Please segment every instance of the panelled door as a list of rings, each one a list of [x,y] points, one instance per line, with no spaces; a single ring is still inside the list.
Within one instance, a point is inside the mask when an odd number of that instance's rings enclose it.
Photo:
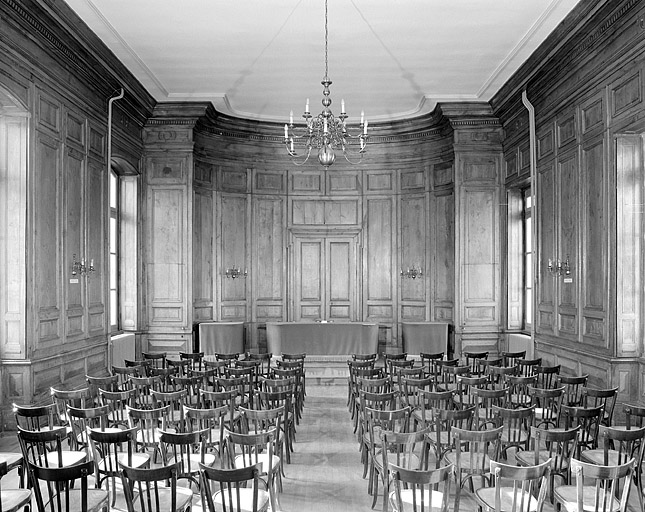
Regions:
[[[332,236],[296,235],[292,247],[292,313],[291,318],[295,321],[307,320],[348,321],[356,321],[357,303],[357,236]]]

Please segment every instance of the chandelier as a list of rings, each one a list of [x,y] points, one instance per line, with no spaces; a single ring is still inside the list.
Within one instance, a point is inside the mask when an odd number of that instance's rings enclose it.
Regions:
[[[317,149],[320,164],[327,168],[333,164],[335,159],[335,150],[341,150],[344,157],[351,164],[359,164],[365,152],[368,139],[368,121],[364,119],[364,115],[362,111],[360,126],[352,135],[346,123],[348,116],[345,110],[345,102],[341,99],[341,114],[336,118],[329,107],[332,103],[329,87],[332,83],[328,76],[328,15],[327,0],[325,0],[325,74],[321,83],[323,87],[322,111],[314,117],[309,110],[309,99],[307,98],[304,112],[302,116],[306,121],[306,126],[294,126],[293,117],[293,111],[291,111],[289,124],[284,124],[284,142],[288,153],[292,158],[295,165],[303,165],[310,157],[312,150]],[[350,160],[350,146],[361,146],[357,153]]]

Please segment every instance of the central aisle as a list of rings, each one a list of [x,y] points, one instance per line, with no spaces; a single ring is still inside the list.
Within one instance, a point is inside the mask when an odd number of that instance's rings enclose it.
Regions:
[[[297,438],[291,464],[285,464],[284,492],[279,496],[283,512],[323,512],[336,511],[371,512],[371,497],[367,493],[367,480],[362,478],[362,467],[358,445],[346,405],[346,386],[308,386],[305,406],[301,423],[297,428]],[[382,502],[380,498],[374,510],[382,510]]]

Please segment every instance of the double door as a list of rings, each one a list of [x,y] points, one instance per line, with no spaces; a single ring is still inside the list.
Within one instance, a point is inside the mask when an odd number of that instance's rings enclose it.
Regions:
[[[290,318],[296,321],[358,321],[358,235],[337,235],[323,236],[311,234],[293,235],[291,247],[291,307]]]

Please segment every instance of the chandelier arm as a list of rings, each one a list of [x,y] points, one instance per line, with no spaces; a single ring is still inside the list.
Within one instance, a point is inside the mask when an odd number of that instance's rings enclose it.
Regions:
[[[348,157],[346,152],[344,151],[342,152],[345,159],[349,164],[354,165],[359,165],[362,161],[364,152],[366,151],[362,150],[359,153],[360,157],[357,161],[353,161]]]

